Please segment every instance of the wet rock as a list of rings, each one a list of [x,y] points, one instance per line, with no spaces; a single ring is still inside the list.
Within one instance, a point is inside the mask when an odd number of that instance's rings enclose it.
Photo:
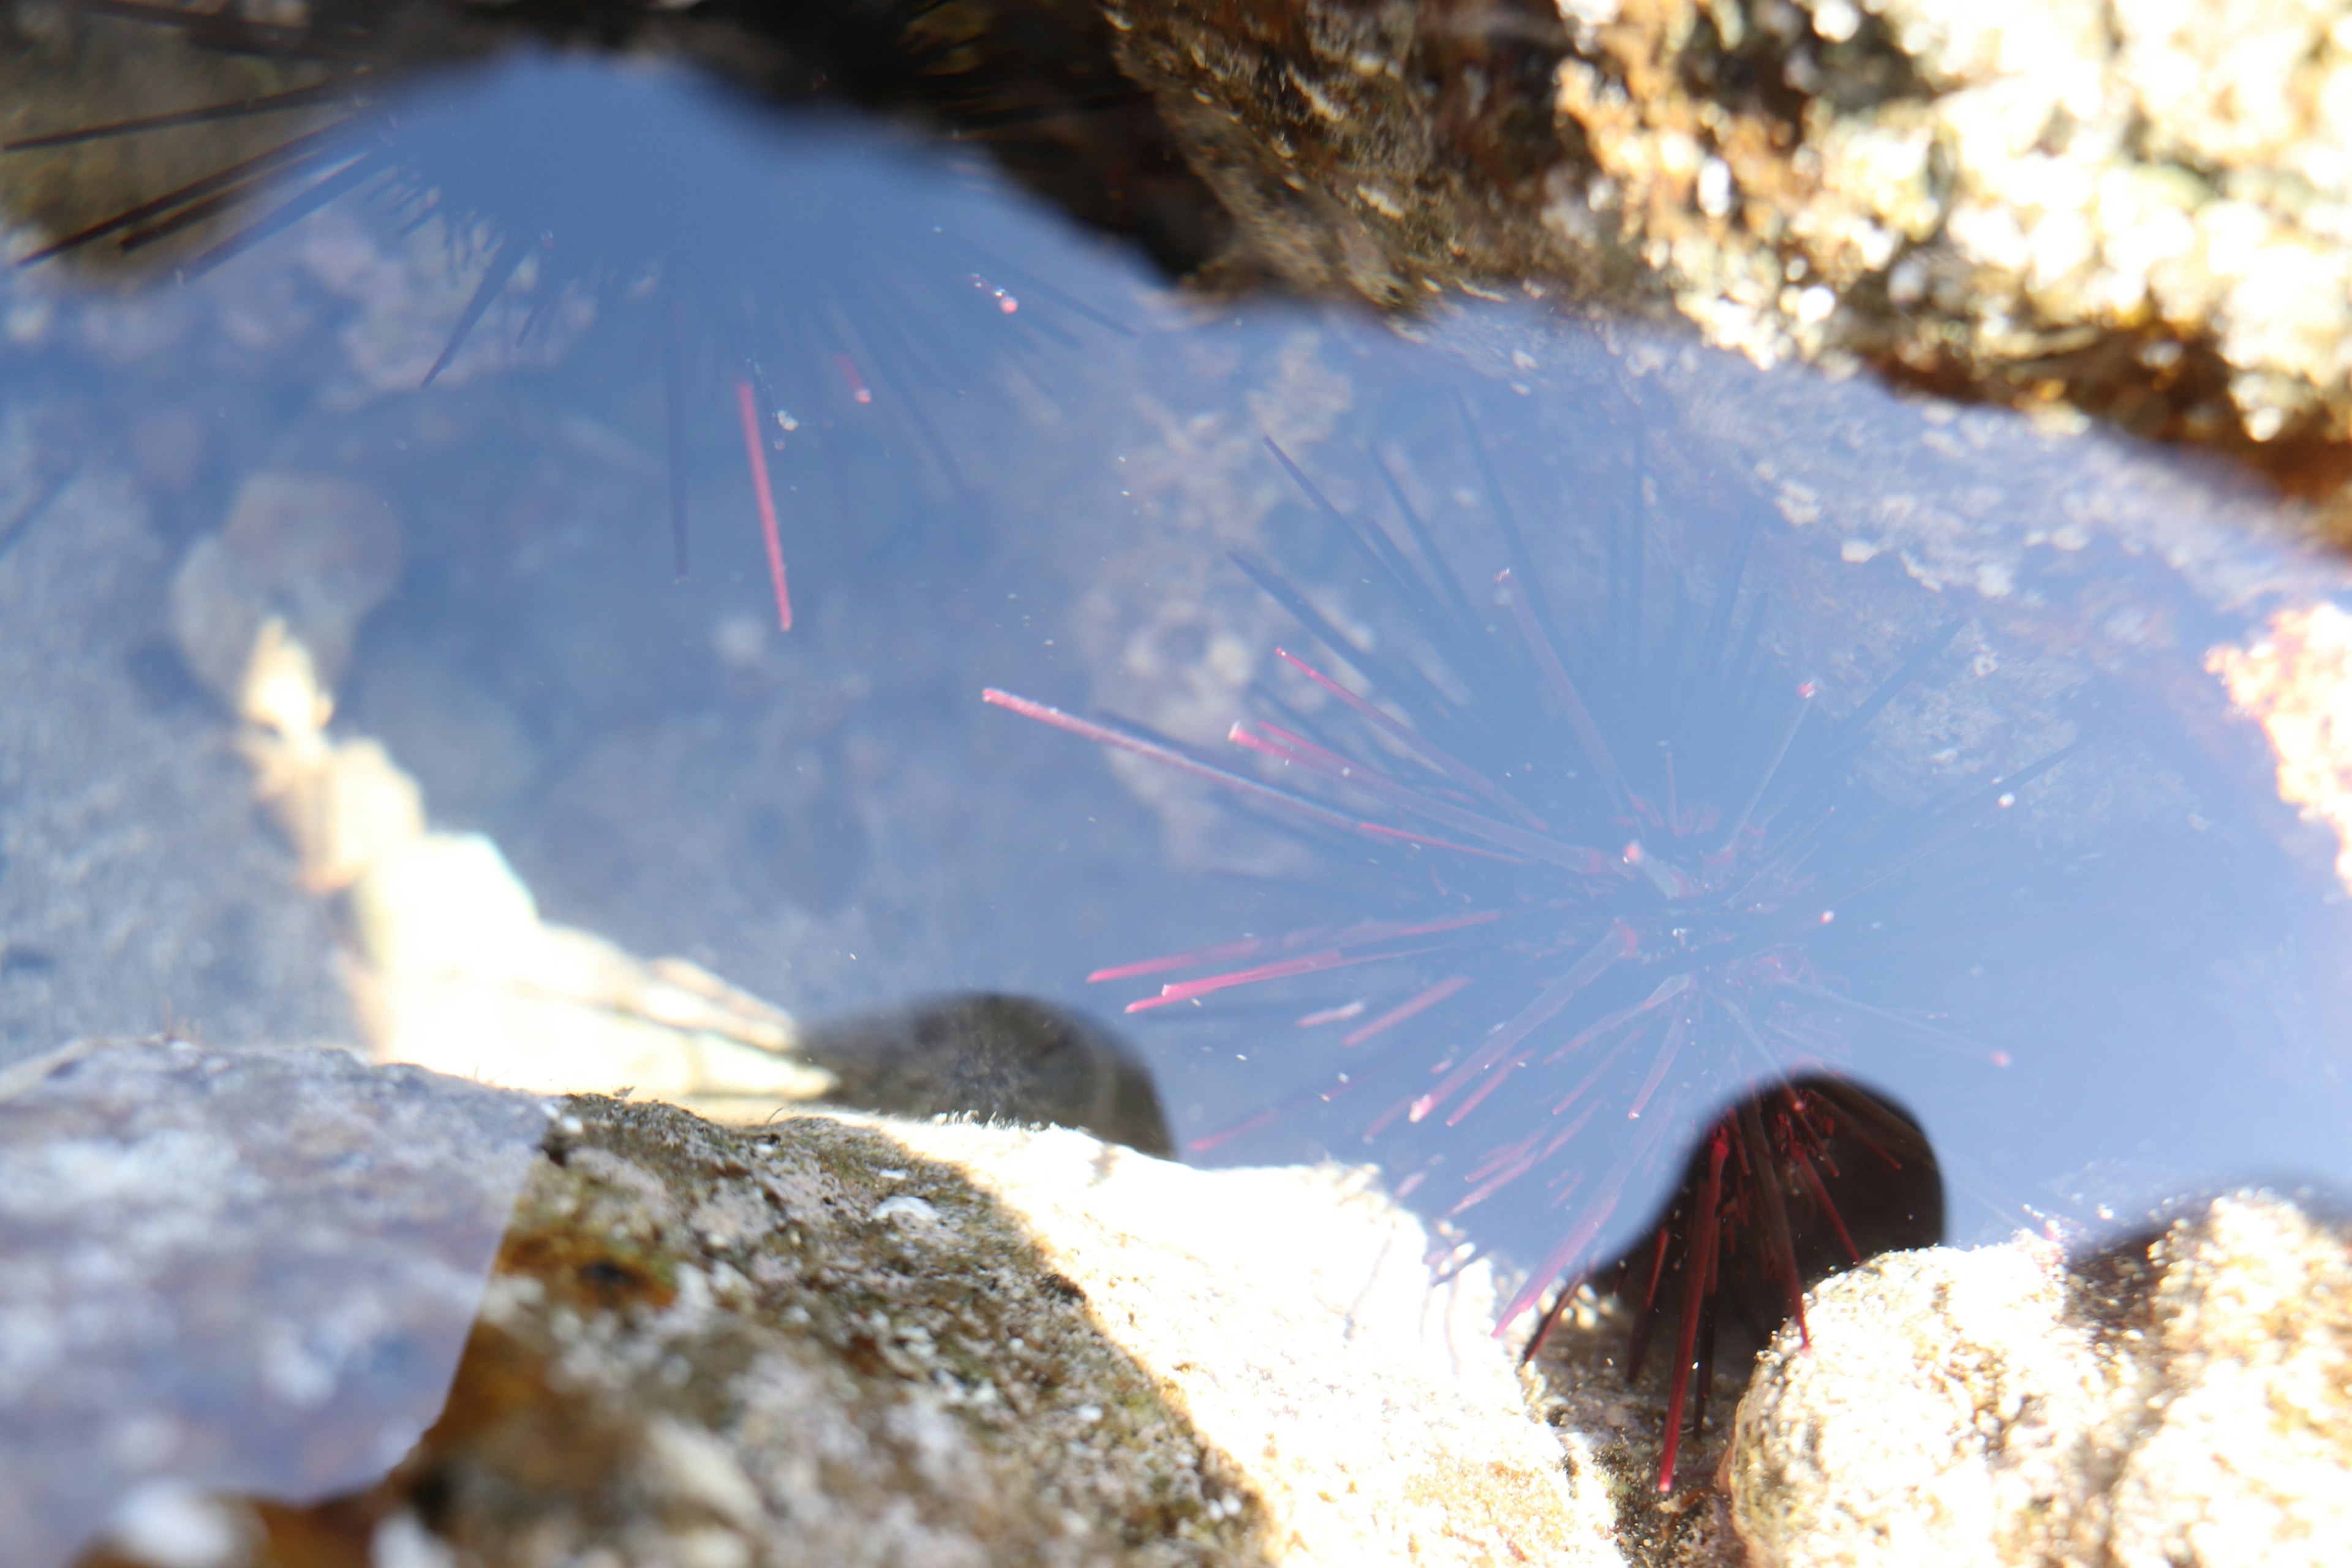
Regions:
[[[225,1053],[163,1045],[72,1048],[0,1081],[0,1221],[13,1262],[0,1290],[0,1483],[19,1500],[0,1512],[0,1559],[29,1568],[155,1565],[1003,1563],[1613,1563],[1606,1531],[1526,1407],[1507,1352],[1486,1335],[1496,1294],[1482,1265],[1430,1296],[1422,1227],[1349,1171],[1190,1171],[1068,1131],[800,1116],[738,1133],[671,1108],[583,1097],[555,1104],[328,1052]]]
[[[1737,1528],[1761,1562],[1775,1564],[1945,1563],[2315,1563],[2336,1561],[2352,1531],[2344,1478],[2352,1466],[2352,1257],[2345,1234],[2275,1194],[2246,1191],[2177,1222],[2151,1245],[2116,1249],[2070,1268],[2057,1247],[2024,1241],[1967,1252],[1937,1249],[1884,1257],[1822,1287],[1811,1308],[1811,1352],[1783,1331],[1741,1404],[1725,1474]]]
[[[1567,285],[1621,308],[1669,307],[1759,359],[1864,360],[1899,381],[2033,407],[2070,405],[2144,434],[2228,448],[2306,491],[2332,490],[2347,471],[2352,327],[2341,226],[2352,195],[2352,166],[2339,155],[2352,89],[2352,37],[2326,8],[2218,0],[1982,7],[1939,0],[1710,5],[1693,0],[1523,0],[1476,7],[1193,3],[1117,7],[1126,66],[1160,94],[1188,155],[1234,213],[1253,262],[1300,287],[1356,292],[1391,306],[1484,279]]]
[[[1752,1342],[1731,1322],[1715,1362],[1722,1369],[1702,1392],[1694,1381],[1687,1397],[1705,1413],[1698,1434],[1683,1436],[1673,1492],[1657,1490],[1673,1355],[1671,1346],[1657,1343],[1672,1328],[1654,1334],[1639,1374],[1629,1379],[1625,1368],[1639,1304],[1584,1284],[1562,1311],[1535,1363],[1542,1380],[1537,1405],[1568,1454],[1581,1496],[1611,1519],[1615,1547],[1631,1568],[1714,1568],[1743,1561],[1724,1497],[1711,1480],[1744,1384],[1740,1381]]]
[[[72,462],[71,406],[29,369],[7,375],[0,422],[0,667],[9,699],[0,706],[0,1063],[28,1056],[84,1034],[142,1034],[179,1021],[217,1040],[327,1040],[349,1037],[352,1020],[332,965],[328,911],[288,890],[296,867],[253,812],[250,780],[161,633],[172,555],[158,531],[153,504],[106,461],[44,479],[43,464]]]
[[[1235,1458],[1265,1510],[1267,1537],[1276,1562],[1353,1564],[1620,1563],[1606,1489],[1533,1418],[1509,1349],[1490,1333],[1502,1297],[1483,1260],[1433,1290],[1428,1258],[1444,1254],[1418,1220],[1377,1191],[1370,1171],[1333,1166],[1196,1171],[1111,1147],[1063,1129],[1025,1133],[951,1121],[887,1129],[910,1148],[956,1165],[1029,1220],[1051,1265],[1085,1289],[1106,1332],[1174,1388],[1202,1436]]]
[[[720,1563],[1247,1563],[1264,1561],[1263,1512],[1234,1462],[1200,1441],[1174,1400],[1098,1331],[1083,1289],[1046,1267],[1018,1221],[949,1168],[918,1158],[881,1131],[800,1118],[757,1135],[734,1135],[667,1107],[573,1100],[518,1202],[473,1334],[439,1421],[381,1486],[312,1516],[363,1541],[406,1533],[474,1563],[553,1563],[601,1550],[618,1562]]]
[[[1024,997],[985,994],[944,998],[915,1007],[802,1030],[794,1045],[800,1058],[830,1071],[837,1080],[825,1098],[842,1105],[909,1117],[956,1113],[1074,1128],[1150,1154],[1173,1156],[1173,1142],[1149,1071],[1122,1041],[1076,1014]]]
[[[383,498],[343,479],[266,470],[246,480],[220,532],[198,541],[182,563],[171,595],[172,625],[184,656],[205,684],[233,708],[238,705],[248,681],[248,662],[264,626],[274,618],[312,654],[320,683],[331,688],[341,675],[361,623],[394,588],[400,576],[401,524]]]
[[[833,80],[857,100],[949,121],[979,104],[1010,173],[1090,224],[1133,237],[1171,267],[1229,287],[1265,283],[1410,306],[1452,289],[1562,286],[1618,310],[1677,312],[1753,356],[1867,363],[1901,383],[2033,408],[2086,411],[2133,432],[2229,450],[2304,493],[2333,495],[2351,470],[2350,164],[2339,154],[2352,113],[2352,34],[2329,8],[2279,0],[2140,0],[1972,6],[1957,0],[1500,0],[1476,5],[1202,0],[1145,6],[997,0],[940,17],[825,7],[770,25],[698,6],[617,5],[599,14],[598,38],[719,63],[790,99]],[[33,156],[9,194],[17,213],[55,234],[257,150],[249,123],[195,137],[119,139]],[[48,130],[108,114],[58,98],[51,80],[170,83],[193,72],[21,6],[18,129]],[[389,7],[361,32],[382,58],[469,58],[511,30],[542,28],[578,45],[578,19]],[[313,247],[319,281],[349,300],[432,288],[428,279],[396,279],[344,241]],[[414,379],[432,336],[373,310],[362,354],[379,390]],[[153,89],[130,100],[233,99],[268,78]],[[1024,105],[1018,136],[1001,118],[997,91]],[[1047,114],[1035,106],[1067,95],[1086,114]]]
[[[536,900],[488,837],[428,831],[422,789],[375,739],[328,732],[334,705],[309,648],[274,615],[256,633],[234,699],[242,725],[237,737],[260,795],[300,860],[302,882],[313,892],[339,894],[357,951],[342,965],[361,1033],[377,1058],[427,1066],[521,1089],[615,1089],[695,1100],[752,1120],[831,1087],[832,1077],[793,1056],[793,1021],[780,1010],[682,958],[640,960],[599,935],[541,920]]]
[[[224,1051],[172,1044],[70,1047],[0,1072],[0,1559],[17,1568],[54,1568],[110,1519],[136,1541],[201,1542],[208,1518],[236,1539],[205,1496],[252,1492],[302,1505],[368,1484],[435,1419],[513,1200],[548,1123],[540,1101],[413,1069],[373,1068],[338,1051]]]

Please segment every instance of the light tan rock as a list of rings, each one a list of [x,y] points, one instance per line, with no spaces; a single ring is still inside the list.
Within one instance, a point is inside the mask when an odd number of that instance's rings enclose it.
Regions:
[[[1589,1470],[1570,1475],[1558,1438],[1529,1413],[1512,1349],[1490,1334],[1500,1299],[1487,1266],[1476,1263],[1433,1290],[1423,1224],[1376,1189],[1371,1171],[1335,1167],[1195,1171],[1058,1129],[1024,1131],[951,1122],[889,1127],[892,1135],[926,1156],[953,1164],[1026,1218],[1053,1265],[1084,1288],[1108,1333],[1174,1387],[1202,1436],[1238,1459],[1266,1510],[1275,1562],[1345,1568],[1373,1564],[1619,1563],[1608,1489]]]
[[[680,958],[643,961],[593,933],[542,921],[532,895],[487,837],[429,831],[422,789],[377,740],[330,733],[334,703],[310,647],[274,614],[254,629],[231,695],[242,722],[238,746],[254,770],[257,791],[299,858],[302,881],[316,893],[341,893],[358,944],[345,973],[360,1029],[377,1060],[408,1062],[505,1087],[550,1092],[621,1090],[697,1103],[750,1120],[826,1091],[835,1077],[793,1056],[794,1024],[782,1011]]]
[[[1114,7],[1123,66],[1152,89],[1192,163],[1235,216],[1243,259],[1297,286],[1409,307],[1450,291],[1566,290],[1617,314],[1672,310],[1765,365],[1794,357],[1869,366],[1906,384],[2229,451],[2305,495],[2337,491],[2352,430],[2352,21],[2336,0],[1510,0],[1476,7],[1173,0]]]
[[[400,521],[382,497],[346,479],[266,469],[246,480],[220,532],[198,541],[183,561],[171,590],[171,626],[182,653],[200,679],[233,706],[240,701],[252,651],[265,624],[275,617],[311,653],[321,687],[331,689],[341,673],[361,623],[398,582],[402,547]]]
[[[532,896],[488,838],[434,832],[418,838],[371,866],[352,885],[348,899],[362,951],[352,982],[362,1027],[380,1059],[409,1061],[487,1082],[546,1091],[631,1089],[652,1097],[755,1101],[761,1109],[815,1097],[833,1085],[833,1075],[793,1058],[793,1026],[787,1015],[679,959],[642,962],[600,936],[541,921]]]
[[[2147,1423],[2112,1488],[2111,1560],[2120,1564],[2263,1564],[2269,1568],[2342,1563],[2352,1545],[2352,1246],[2294,1205],[2258,1194],[2230,1198],[2169,1233],[2155,1251],[2160,1276],[2151,1304],[2160,1369],[2147,1401]]]
[[[1937,1249],[1886,1256],[1822,1285],[1810,1308],[1811,1352],[1785,1331],[1767,1353],[1741,1405],[1725,1470],[1736,1525],[1760,1563],[1811,1568],[1869,1564],[2252,1565],[2340,1563],[2352,1519],[2352,1245],[2295,1205],[2265,1193],[2239,1193],[2177,1223],[2151,1246],[2112,1252],[2070,1268],[2055,1246],[2025,1240],[1971,1251]]]

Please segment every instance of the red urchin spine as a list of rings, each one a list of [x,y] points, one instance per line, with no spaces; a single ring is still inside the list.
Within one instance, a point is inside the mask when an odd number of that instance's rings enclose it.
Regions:
[[[1285,648],[1276,657],[1360,731],[1353,744],[1301,714],[1235,722],[1230,742],[1318,787],[1313,795],[1236,773],[1161,737],[992,689],[985,700],[1215,784],[1302,838],[1402,865],[1401,891],[1455,914],[1307,929],[1096,972],[1097,981],[1197,971],[1128,1005],[1129,1013],[1350,970],[1382,981],[1299,1022],[1377,1014],[1344,1037],[1343,1051],[1376,1039],[1390,1049],[1325,1087],[1192,1142],[1199,1152],[1433,1053],[1428,1087],[1406,1090],[1364,1125],[1364,1139],[1442,1134],[1482,1111],[1497,1129],[1465,1171],[1455,1215],[1542,1175],[1568,1218],[1501,1316],[1499,1336],[1559,1287],[1528,1346],[1532,1356],[1581,1281],[1635,1172],[1664,1154],[1700,1101],[1766,1087],[1697,1130],[1700,1163],[1657,1228],[1629,1361],[1636,1373],[1669,1275],[1679,1319],[1659,1486],[1671,1488],[1685,1413],[1703,1414],[1727,1271],[1749,1277],[1802,1327],[1801,1271],[1787,1201],[1793,1192],[1854,1251],[1825,1181],[1832,1132],[1848,1133],[1893,1170],[1927,1156],[1915,1131],[1887,1112],[1875,1141],[1856,1114],[1867,1096],[1836,1081],[1841,1042],[1856,1021],[1999,1064],[2005,1057],[1932,1024],[1848,995],[1807,956],[1837,911],[1954,841],[2065,752],[1898,832],[1892,853],[1841,814],[1839,777],[1868,726],[1950,636],[1934,635],[1834,729],[1812,720],[1819,687],[1792,680],[1785,704],[1724,708],[1761,679],[1760,600],[1725,667],[1753,524],[1740,530],[1692,675],[1671,647],[1656,666],[1664,691],[1629,704],[1660,727],[1660,792],[1638,784],[1565,656],[1489,465],[1487,491],[1514,560],[1495,580],[1516,644],[1464,624],[1468,607],[1410,510],[1404,513],[1433,576],[1416,571],[1377,525],[1339,512],[1277,447],[1271,452],[1366,560],[1372,583],[1504,719],[1481,720],[1403,655],[1352,638],[1270,565],[1238,554],[1236,564],[1386,699],[1385,706]],[[1562,1096],[1498,1093],[1526,1069],[1568,1068],[1577,1079]],[[1551,769],[1496,771],[1497,733],[1521,755],[1549,748]],[[1569,1156],[1601,1132],[1613,1100],[1621,1133],[1607,1162]],[[1469,996],[1489,998],[1487,1028],[1461,1008]],[[1511,778],[1528,777],[1550,794],[1528,799]],[[1331,794],[1371,802],[1373,816],[1347,809]],[[1402,1181],[1417,1186],[1442,1152]]]

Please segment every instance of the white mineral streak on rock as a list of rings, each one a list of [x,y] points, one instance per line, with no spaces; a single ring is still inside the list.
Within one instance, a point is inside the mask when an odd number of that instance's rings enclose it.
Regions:
[[[2336,834],[2340,848],[2335,864],[2339,879],[2352,890],[2352,616],[2330,602],[2282,612],[2272,617],[2268,633],[2243,648],[2222,645],[2209,651],[2206,668],[2222,679],[2235,706],[2260,722],[2276,757],[2280,799],[2299,808],[2305,819],[2325,822]]]
[[[1937,1249],[1886,1256],[1822,1286],[1809,1310],[1814,1349],[1808,1354],[1784,1331],[1764,1358],[1740,1409],[1725,1471],[1735,1520],[1759,1562],[1780,1568],[2026,1564],[2177,1568],[2339,1563],[2352,1523],[2352,1248],[2294,1205],[2265,1194],[2239,1194],[2174,1226],[2147,1252],[2069,1272],[2057,1247],[2028,1240],[1969,1251]]]
[[[1489,1335],[1499,1298],[1484,1263],[1433,1291],[1421,1222],[1372,1188],[1368,1173],[1339,1167],[1200,1171],[1142,1156],[1068,1131],[887,1123],[889,1132],[923,1155],[958,1165],[1025,1218],[1055,1267],[1082,1286],[1104,1331],[1177,1393],[1202,1436],[1237,1459],[1272,1513],[1267,1537],[1281,1563],[1363,1568],[1375,1564],[1619,1563],[1607,1484],[1586,1464],[1563,1465],[1559,1440],[1529,1413],[1510,1349]]]

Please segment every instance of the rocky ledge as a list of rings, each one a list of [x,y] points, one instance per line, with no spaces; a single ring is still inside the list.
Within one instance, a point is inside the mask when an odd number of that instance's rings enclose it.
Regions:
[[[667,1106],[583,1096],[551,1102],[324,1051],[215,1051],[180,1043],[72,1049],[0,1085],[0,1237],[13,1262],[0,1294],[0,1558],[22,1568],[540,1565],[1488,1563],[1615,1561],[1601,1494],[1578,1489],[1489,1327],[1496,1295],[1482,1268],[1430,1295],[1422,1227],[1349,1170],[1193,1172],[1073,1132],[803,1114],[738,1131]]]
[[[1622,1311],[1582,1292],[1534,1377],[1488,1331],[1499,1296],[1484,1264],[1430,1287],[1430,1235],[1355,1170],[1191,1170],[1070,1131],[808,1113],[730,1130],[672,1107],[585,1095],[549,1100],[329,1051],[224,1051],[165,1042],[69,1047],[0,1079],[0,1559],[26,1568],[538,1568],[541,1565],[1079,1564],[2321,1564],[2352,1531],[2352,1246],[2306,1205],[2250,1193],[2196,1206],[2152,1240],[2073,1260],[2047,1242],[1890,1254],[1825,1283],[1809,1298],[1810,1342],[1784,1329],[1745,1388],[1721,1392],[1674,1496],[1654,1492],[1664,1369],[1625,1385]]]
[[[2333,498],[2352,468],[2352,26],[2336,7],[2242,0],[2058,0],[2027,5],[1930,0],[1498,0],[1421,5],[1370,0],[1181,0],[1112,6],[1123,66],[1153,89],[1187,158],[1236,217],[1236,262],[1314,292],[1354,292],[1391,307],[1427,303],[1454,289],[1560,289],[1621,310],[1675,311],[1765,363],[1793,356],[1872,367],[1905,385],[2110,421],[2135,433],[2231,452],[2298,492]]]
[[[2047,1243],[1889,1255],[1826,1284],[1811,1302],[1811,1353],[1786,1331],[1760,1362],[1724,1467],[1732,1513],[1757,1562],[1770,1565],[2199,1564],[2317,1565],[2342,1561],[2352,1521],[2352,1250],[2344,1233],[2275,1194],[2246,1191],[2196,1208],[2148,1243],[2116,1248],[2073,1265]]]

